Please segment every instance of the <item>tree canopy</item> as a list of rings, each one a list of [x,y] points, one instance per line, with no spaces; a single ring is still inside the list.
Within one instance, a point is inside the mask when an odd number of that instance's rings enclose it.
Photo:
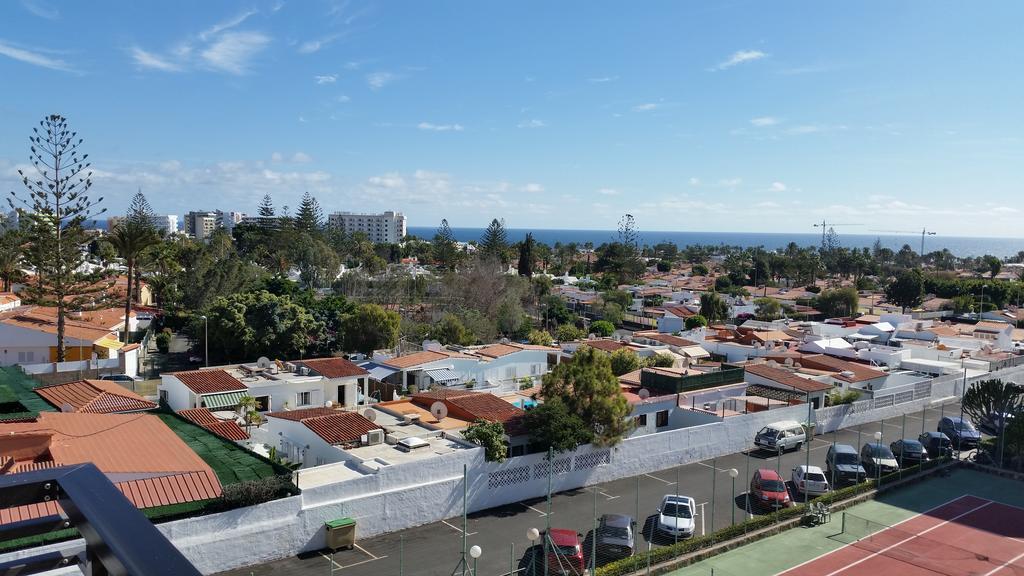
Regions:
[[[581,346],[569,361],[560,363],[550,372],[543,377],[541,394],[547,403],[553,399],[561,399],[572,414],[578,415],[593,431],[593,444],[602,446],[614,445],[628,434],[632,427],[632,421],[627,418],[632,409],[622,393],[607,354],[587,346]]]

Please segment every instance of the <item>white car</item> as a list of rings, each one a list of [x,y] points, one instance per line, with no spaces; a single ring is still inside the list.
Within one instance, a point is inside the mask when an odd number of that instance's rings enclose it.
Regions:
[[[665,495],[658,510],[657,523],[655,527],[655,534],[659,533],[675,537],[686,538],[693,536],[695,524],[694,520],[696,508],[695,502],[693,498],[681,495]]]
[[[807,496],[815,496],[824,494],[830,491],[830,486],[824,473],[820,467],[802,465],[794,468],[793,467],[791,479],[796,491]]]

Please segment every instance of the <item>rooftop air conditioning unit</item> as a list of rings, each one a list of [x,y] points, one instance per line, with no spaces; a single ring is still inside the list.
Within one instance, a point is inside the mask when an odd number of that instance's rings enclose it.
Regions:
[[[413,413],[403,414],[403,423],[407,425],[417,423],[420,419],[420,415]]]
[[[284,367],[285,371],[290,372],[295,372],[296,368],[296,365],[290,362],[286,363],[285,363]]]
[[[374,445],[383,444],[385,435],[383,429],[375,429],[373,430],[369,430],[365,436],[366,438],[365,445]]]
[[[305,366],[301,366],[300,368],[299,366],[298,372],[299,374],[304,376],[309,375],[309,368]]]

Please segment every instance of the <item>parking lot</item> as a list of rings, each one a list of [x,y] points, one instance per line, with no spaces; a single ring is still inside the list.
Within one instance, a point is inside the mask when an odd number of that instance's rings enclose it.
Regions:
[[[941,415],[959,415],[958,403],[936,405],[913,414],[817,436],[808,448],[784,454],[754,450],[674,467],[668,461],[664,470],[552,495],[550,506],[546,498],[521,502],[469,515],[466,546],[479,546],[483,552],[477,562],[479,574],[498,576],[528,569],[531,543],[526,536],[529,529],[566,528],[584,534],[584,552],[589,554],[590,533],[600,515],[608,513],[625,514],[638,519],[637,547],[642,549],[672,543],[673,538],[651,538],[651,525],[663,495],[680,493],[692,497],[696,503],[695,534],[707,533],[759,512],[746,510],[746,493],[751,475],[758,469],[776,469],[788,481],[792,468],[807,463],[824,468],[825,453],[832,442],[860,447],[881,431],[885,445],[902,437],[915,438],[924,430],[935,430]],[[341,573],[361,575],[399,574],[449,576],[460,562],[462,547],[462,517],[447,520],[358,541],[356,549],[339,551],[332,558],[328,553],[316,552],[224,573],[237,576],[312,574]],[[735,489],[729,470],[736,469]]]

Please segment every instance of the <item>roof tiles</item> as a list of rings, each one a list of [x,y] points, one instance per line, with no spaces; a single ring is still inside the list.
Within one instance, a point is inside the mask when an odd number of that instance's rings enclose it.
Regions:
[[[206,394],[248,390],[244,384],[224,370],[216,369],[212,370],[196,370],[170,373],[169,375],[175,377],[196,394]]]
[[[370,375],[367,371],[345,358],[335,357],[330,358],[324,358],[296,361],[295,364],[307,367],[324,377],[329,379],[362,376]]]
[[[100,380],[81,380],[67,383],[38,387],[34,391],[59,409],[63,409],[64,405],[70,406],[74,412],[93,413],[114,413],[131,412],[154,409],[157,405],[122,387],[115,382]]]

